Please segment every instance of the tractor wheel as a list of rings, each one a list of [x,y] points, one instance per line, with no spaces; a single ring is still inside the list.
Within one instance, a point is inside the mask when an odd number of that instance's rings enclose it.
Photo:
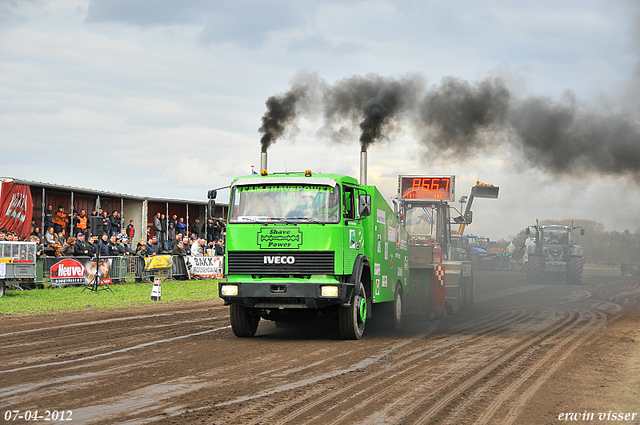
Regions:
[[[251,310],[239,304],[231,304],[230,309],[230,315],[232,330],[237,337],[251,337],[255,335],[260,320],[259,316],[251,314]]]
[[[583,261],[581,257],[569,257],[567,265],[567,283],[571,285],[581,285],[582,281],[583,267]]]
[[[0,280],[0,298],[5,294],[6,286],[4,280]]]
[[[541,283],[542,279],[542,260],[541,256],[534,255],[530,255],[528,260],[527,269],[527,282],[531,284],[536,284]]]
[[[348,307],[339,307],[338,314],[338,323],[341,336],[345,339],[353,340],[357,340],[361,339],[364,333],[367,315],[367,306],[366,295],[364,286],[361,282],[357,287],[350,306]]]

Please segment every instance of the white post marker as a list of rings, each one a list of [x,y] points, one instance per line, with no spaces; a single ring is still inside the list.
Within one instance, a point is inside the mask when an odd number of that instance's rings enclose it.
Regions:
[[[160,301],[161,299],[161,278],[159,277],[155,277],[151,293],[150,299],[154,301]]]

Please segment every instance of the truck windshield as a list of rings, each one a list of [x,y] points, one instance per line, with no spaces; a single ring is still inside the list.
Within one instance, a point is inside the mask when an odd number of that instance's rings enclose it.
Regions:
[[[231,193],[231,205],[229,221],[239,223],[271,222],[322,223],[339,223],[340,211],[339,186],[282,184],[262,185],[233,186]]]

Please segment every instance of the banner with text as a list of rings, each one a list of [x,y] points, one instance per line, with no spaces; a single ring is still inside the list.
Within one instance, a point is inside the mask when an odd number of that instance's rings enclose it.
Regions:
[[[219,279],[223,279],[224,256],[207,256],[203,257],[187,256],[184,259],[190,275],[204,278]]]

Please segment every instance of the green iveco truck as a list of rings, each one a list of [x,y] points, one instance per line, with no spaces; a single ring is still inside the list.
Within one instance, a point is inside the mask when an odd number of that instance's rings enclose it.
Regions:
[[[333,174],[305,173],[278,173],[238,177],[231,183],[225,261],[227,280],[218,287],[220,296],[230,308],[232,330],[238,337],[252,337],[256,332],[260,319],[282,322],[297,322],[305,320],[337,321],[341,335],[346,339],[361,339],[368,319],[380,315],[392,326],[400,328],[403,318],[403,300],[410,292],[407,282],[409,271],[409,235],[376,187],[357,184],[355,177]],[[216,198],[213,190],[209,198]]]

